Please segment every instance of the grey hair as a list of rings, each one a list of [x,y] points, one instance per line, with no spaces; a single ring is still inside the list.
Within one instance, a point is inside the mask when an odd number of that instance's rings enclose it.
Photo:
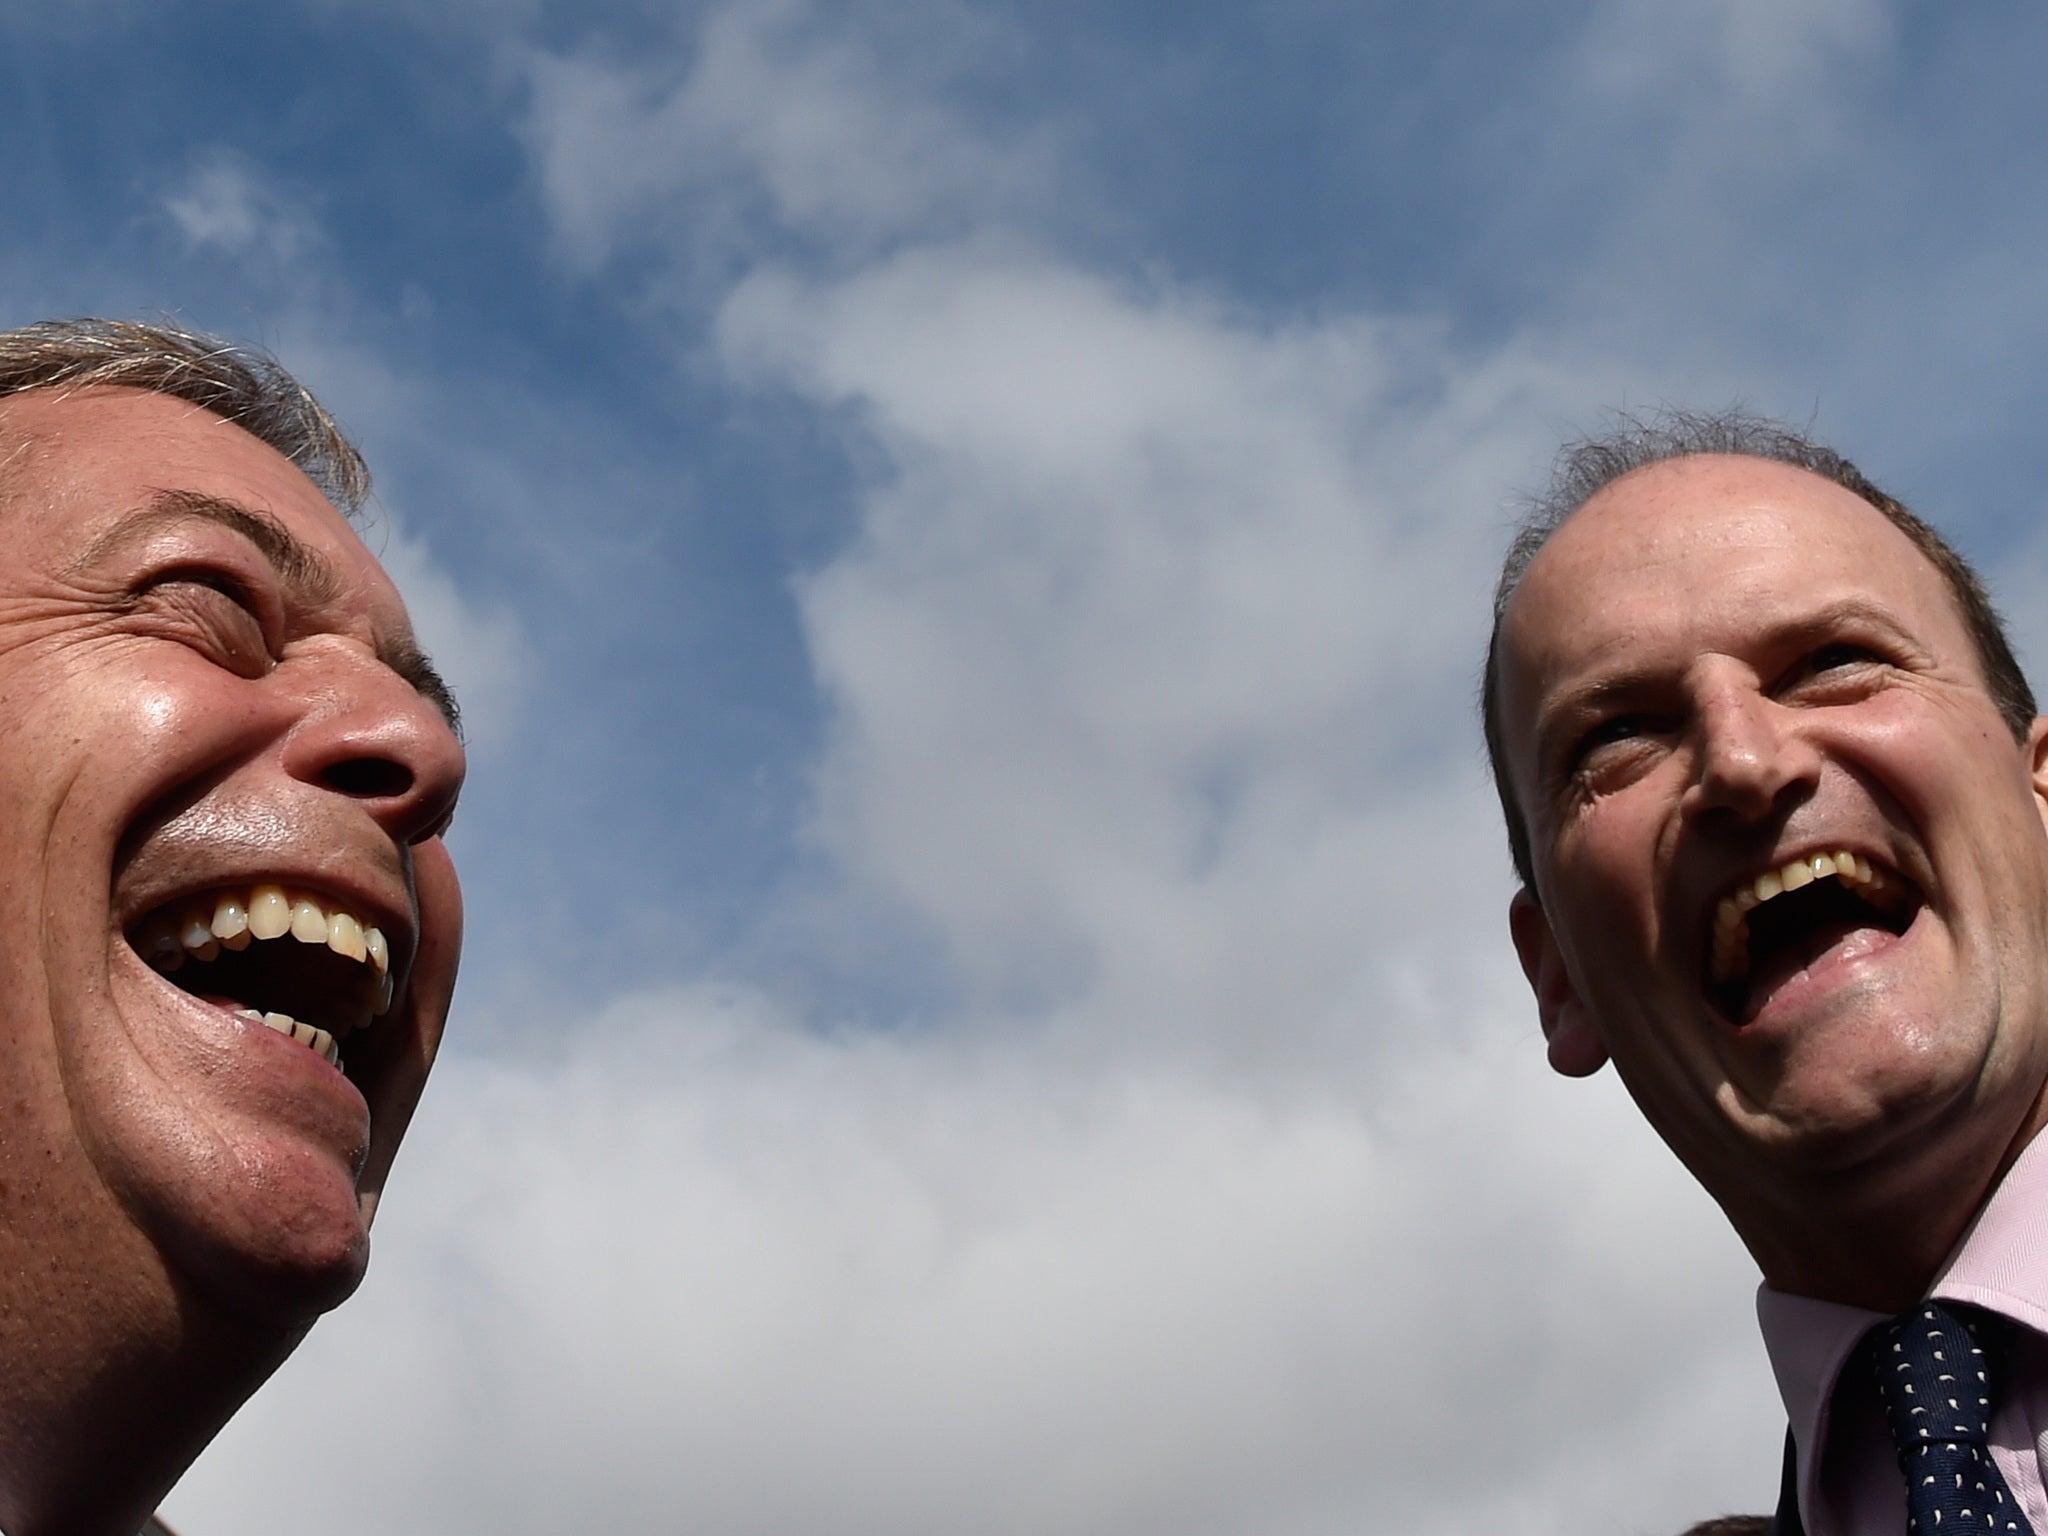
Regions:
[[[1559,451],[1548,490],[1529,504],[1509,547],[1497,586],[1482,685],[1481,709],[1490,768],[1502,807],[1517,876],[1532,895],[1537,894],[1527,823],[1510,782],[1499,710],[1499,649],[1504,613],[1535,557],[1557,530],[1598,493],[1630,473],[1670,460],[1697,455],[1737,455],[1785,464],[1814,474],[1855,494],[1882,514],[1906,536],[1944,579],[1975,647],[1989,693],[2016,740],[2024,741],[2036,712],[2035,698],[2016,660],[2003,623],[1978,575],[1937,531],[1871,481],[1845,457],[1781,423],[1735,408],[1714,414],[1670,409],[1646,419],[1623,414],[1609,433],[1569,443]]]
[[[0,398],[30,390],[118,386],[147,390],[188,401],[242,428],[295,464],[344,514],[356,515],[370,494],[370,473],[360,454],[323,406],[269,353],[164,322],[80,318],[46,321],[0,332]]]

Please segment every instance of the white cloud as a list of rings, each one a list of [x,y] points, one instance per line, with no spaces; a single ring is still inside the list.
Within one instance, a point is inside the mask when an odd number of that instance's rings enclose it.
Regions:
[[[1759,1406],[1762,1364],[1722,1342],[1747,1307],[1741,1256],[1668,1158],[1613,1154],[1648,1142],[1618,1092],[1577,1089],[1571,1116],[1553,1117],[1534,1049],[1414,1050],[1373,1112],[1309,1085],[1267,1103],[1173,1073],[1064,1072],[1015,1040],[970,1046],[804,1030],[746,990],[699,987],[623,1000],[571,1031],[551,1061],[451,1061],[384,1209],[369,1287],[239,1419],[168,1508],[174,1522],[230,1536],[288,1509],[305,1532],[549,1531],[571,1525],[737,1532],[1320,1533],[1374,1525],[1535,1534],[1675,1522],[1732,1482],[1767,1494],[1776,1429]],[[312,1427],[317,1454],[280,1454],[288,1426]],[[1559,1434],[1591,1414],[1612,1434]]]
[[[625,238],[674,233],[687,241],[686,265],[774,232],[858,250],[938,225],[957,230],[1043,202],[1058,192],[1046,132],[1030,126],[997,134],[979,126],[942,91],[999,61],[1009,41],[990,21],[946,0],[865,7],[857,19],[798,0],[756,0],[713,8],[689,42],[681,68],[669,60],[626,66],[586,56],[527,55],[523,65],[532,100],[525,127],[555,234],[572,262],[594,268]],[[678,226],[673,213],[683,199],[690,210],[687,226]]]
[[[1837,98],[1833,92],[1812,90],[1813,83],[1884,54],[1895,34],[1894,7],[1886,0],[1712,0],[1678,10],[1647,0],[1602,0],[1583,34],[1584,79],[1638,99],[1679,89],[1694,106],[1709,106],[1734,121],[1749,117],[1752,130],[1768,130],[1783,124],[1753,120],[1759,106],[1773,116],[1825,106]]]
[[[504,429],[496,418],[486,428],[462,416],[451,403],[472,404],[473,392],[402,373],[351,335],[345,311],[331,300],[306,299],[280,319],[279,359],[323,402],[370,461],[379,489],[359,518],[358,533],[398,586],[422,647],[456,693],[471,748],[495,749],[507,743],[516,727],[534,667],[534,647],[517,612],[467,589],[428,543],[404,505],[384,500],[393,491],[386,458],[429,453],[441,461],[460,455],[472,481],[508,498],[517,485],[517,472],[488,431]],[[323,288],[316,272],[309,286]]]
[[[1499,527],[1500,486],[1539,455],[1544,407],[1568,386],[1535,359],[1457,359],[1426,326],[1361,317],[1280,329],[1238,323],[1192,294],[1136,294],[1044,258],[966,246],[908,253],[835,285],[764,274],[737,290],[720,324],[725,355],[743,375],[797,389],[885,450],[857,545],[802,585],[803,613],[832,722],[814,833],[851,878],[876,888],[941,937],[976,997],[1057,1010],[1091,1033],[1143,1034],[1181,1053],[1235,1035],[1270,1059],[1299,1036],[1374,1044],[1395,1028],[1360,1028],[1395,976],[1432,978],[1411,995],[1459,995],[1442,934],[1495,929],[1505,868],[1477,772],[1470,699]]]
[[[1556,300],[1528,319],[1554,336],[1556,346],[1628,361],[1631,399],[1670,379],[1689,403],[1722,404],[1734,396],[1799,417],[1813,410],[1816,382],[1837,374],[1843,391],[1857,393],[1868,370],[1842,366],[1855,338],[1813,334],[1817,287],[1836,296],[1870,288],[1874,305],[1895,308],[1901,263],[1917,259],[1906,241],[1860,242],[1853,233],[1890,197],[1920,151],[1895,139],[1889,94],[1896,69],[1897,6],[1890,0],[1720,0],[1677,8],[1644,0],[1599,0],[1556,73],[1535,83],[1532,108],[1503,127],[1536,147],[1527,216],[1541,233],[1534,247],[1558,266]]]
[[[366,538],[404,598],[421,645],[455,693],[462,711],[465,736],[472,746],[496,747],[511,735],[534,659],[519,619],[505,608],[486,608],[466,594],[424,543],[387,519],[382,527],[365,530]]]
[[[1655,119],[1695,134],[1709,125],[1725,136],[1716,153],[1704,143],[1692,143],[1692,169],[1730,170],[1746,154],[1771,144],[1777,154],[1748,170],[1775,175],[1839,152],[1839,112],[1860,69],[1888,52],[1894,31],[1891,0],[1711,0],[1678,10],[1647,0],[1600,0],[1579,42],[1574,83],[1639,107],[1655,105]]]
[[[237,257],[263,257],[281,266],[301,257],[320,240],[316,222],[296,201],[256,168],[232,151],[217,149],[200,156],[178,189],[165,196],[163,206],[191,248],[214,248]]]

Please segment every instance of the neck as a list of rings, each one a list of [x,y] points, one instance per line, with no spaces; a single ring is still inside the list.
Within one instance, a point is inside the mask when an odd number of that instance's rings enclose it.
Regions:
[[[1766,1280],[1775,1290],[1850,1305],[1885,1314],[1898,1314],[1925,1296],[1965,1228],[1904,1234],[1886,1218],[1850,1219],[1808,1222],[1796,1245],[1776,1244],[1744,1237]]]
[[[1781,1179],[1769,1187],[1770,1199],[1723,1200],[1723,1207],[1773,1289],[1896,1315],[1925,1297],[1984,1206],[2048,1117],[2048,1098],[2037,1103],[2005,1145],[1947,1158],[1931,1157],[1927,1144],[1916,1144],[1888,1170],[1866,1166]]]

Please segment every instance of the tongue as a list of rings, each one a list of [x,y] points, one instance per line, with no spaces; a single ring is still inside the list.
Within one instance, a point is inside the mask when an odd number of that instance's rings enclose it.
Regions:
[[[1846,960],[1867,954],[1895,937],[1889,930],[1875,925],[1842,920],[1819,925],[1772,948],[1765,956],[1753,960],[1741,1017],[1745,1023],[1760,1015],[1780,990],[1827,958]]]

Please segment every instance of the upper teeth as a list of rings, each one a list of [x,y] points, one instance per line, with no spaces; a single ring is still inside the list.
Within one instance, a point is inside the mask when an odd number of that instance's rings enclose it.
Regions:
[[[215,960],[223,949],[244,950],[252,941],[278,939],[288,934],[302,943],[325,945],[330,950],[370,966],[378,978],[372,1013],[380,1016],[389,1009],[393,992],[389,945],[380,929],[308,892],[289,892],[281,885],[266,883],[247,888],[222,891],[158,913],[143,926],[134,946],[148,963],[165,974],[178,970],[188,957],[201,962]],[[258,1015],[243,1009],[333,1059],[337,1049],[330,1032],[299,1023],[285,1014]]]
[[[1768,871],[1720,901],[1716,910],[1710,970],[1713,981],[1724,983],[1740,979],[1747,972],[1749,930],[1748,913],[1787,891],[1797,890],[1821,878],[1833,876],[1872,897],[1881,897],[1894,886],[1883,872],[1858,855],[1846,850],[1805,856]]]

